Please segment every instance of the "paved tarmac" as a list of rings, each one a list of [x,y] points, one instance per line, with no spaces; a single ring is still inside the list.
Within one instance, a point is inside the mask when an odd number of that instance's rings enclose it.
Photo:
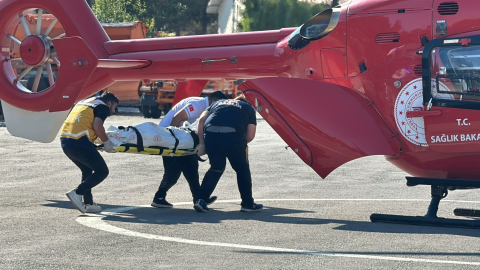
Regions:
[[[4,122],[0,122],[0,269],[480,269],[479,230],[371,223],[368,216],[373,213],[424,215],[431,195],[428,187],[406,187],[404,178],[406,174],[389,163],[382,157],[368,157],[345,164],[323,180],[309,167],[302,162],[265,121],[259,118],[256,139],[250,144],[250,161],[253,178],[253,193],[256,201],[265,205],[264,211],[255,213],[240,213],[239,197],[234,171],[228,166],[214,193],[219,199],[208,213],[197,213],[193,209],[187,183],[183,177],[169,192],[167,199],[176,205],[171,210],[148,207],[161,179],[163,169],[160,156],[102,153],[110,169],[110,176],[93,190],[94,198],[105,211],[99,215],[83,215],[75,209],[64,194],[80,183],[80,172],[61,150],[58,137],[53,143],[43,144],[11,136],[7,131]],[[439,216],[452,218],[455,207],[480,208],[479,190],[453,191],[440,205]],[[132,125],[155,120],[142,118],[138,112],[120,107],[120,114],[107,119],[106,125]],[[201,178],[208,168],[208,163],[200,163]]]

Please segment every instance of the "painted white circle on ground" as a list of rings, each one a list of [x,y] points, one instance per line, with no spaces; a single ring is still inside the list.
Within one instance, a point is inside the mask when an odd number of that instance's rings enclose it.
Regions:
[[[76,220],[79,223],[88,227],[117,234],[142,238],[188,244],[234,248],[252,250],[278,252],[292,254],[318,255],[322,256],[380,260],[389,261],[417,262],[426,263],[451,264],[458,265],[473,265],[480,266],[480,262],[471,262],[444,260],[436,260],[401,257],[386,256],[364,255],[353,253],[344,253],[324,252],[282,248],[262,246],[237,244],[231,243],[213,242],[185,239],[181,238],[157,235],[137,232],[107,224],[103,219],[110,216],[117,216],[122,213],[142,208],[152,208],[148,205],[141,206],[133,206],[110,209],[99,214],[91,214],[79,216]],[[409,199],[256,199],[255,202],[266,201],[402,201],[429,202],[429,200]],[[468,201],[442,200],[442,202],[479,203],[480,201]],[[220,200],[215,203],[227,203],[240,202],[240,200]],[[180,203],[173,203],[173,205],[191,205],[193,202],[182,202]]]

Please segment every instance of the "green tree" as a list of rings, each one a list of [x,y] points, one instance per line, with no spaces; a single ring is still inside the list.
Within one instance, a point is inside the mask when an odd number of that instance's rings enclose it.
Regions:
[[[103,23],[112,23],[123,22],[140,21],[144,22],[148,27],[147,36],[153,36],[154,22],[153,18],[149,17],[145,6],[141,0],[90,0],[94,2],[92,9],[98,20]]]
[[[148,37],[156,36],[154,31],[173,32],[177,35],[204,34],[215,30],[208,28],[216,19],[215,15],[206,13],[206,8],[209,0],[95,0],[95,4],[91,7],[100,22],[124,22],[140,20],[149,26]]]
[[[93,11],[100,22],[105,23],[126,22],[138,20],[142,13],[145,13],[145,7],[142,7],[140,1],[136,0],[132,1],[128,0],[96,0],[94,5],[92,7]],[[135,11],[132,10],[135,9]],[[129,10],[129,12],[126,11]]]
[[[178,35],[187,34],[204,34],[208,33],[208,26],[215,21],[216,17],[215,15],[206,13],[206,8],[208,4],[209,0],[141,0],[144,5],[147,9],[147,14],[155,20],[155,24],[159,30],[170,32],[174,32]]]
[[[240,23],[240,28],[244,31],[249,31],[272,30],[287,27],[297,27],[301,25],[314,15],[330,7],[328,4],[313,4],[309,2],[305,2],[296,0],[245,0],[245,8],[242,21]]]

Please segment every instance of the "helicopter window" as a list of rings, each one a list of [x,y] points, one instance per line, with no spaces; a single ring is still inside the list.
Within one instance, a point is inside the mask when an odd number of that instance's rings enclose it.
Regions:
[[[431,65],[431,70],[432,86],[431,93],[433,98],[438,99],[447,99],[461,101],[480,101],[480,46],[470,46],[468,47],[438,47],[432,50]]]
[[[303,48],[308,45],[311,41],[320,39],[324,37],[334,30],[337,25],[339,21],[341,8],[332,8],[317,14],[311,18],[294,32],[291,35],[288,43],[290,48],[294,50],[298,50]]]
[[[299,31],[300,33],[300,26],[297,30],[292,33],[289,39],[288,44],[290,48],[294,50],[298,50],[303,48],[309,44],[310,42],[311,41],[307,40],[300,36]]]

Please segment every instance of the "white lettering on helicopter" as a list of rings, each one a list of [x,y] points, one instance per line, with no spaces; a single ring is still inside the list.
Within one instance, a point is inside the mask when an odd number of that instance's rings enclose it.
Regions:
[[[458,142],[459,142],[480,141],[480,133],[478,134],[466,134],[446,135],[444,134],[435,136],[431,136],[431,143],[439,143]]]
[[[468,119],[469,118],[465,118],[465,120],[464,118],[462,122],[462,119],[456,119],[458,123],[458,126],[468,126],[471,124],[466,122]]]

